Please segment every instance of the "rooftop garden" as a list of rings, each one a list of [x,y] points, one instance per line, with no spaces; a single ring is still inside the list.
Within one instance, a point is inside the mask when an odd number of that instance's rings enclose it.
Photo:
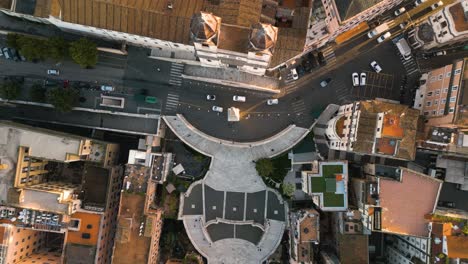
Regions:
[[[322,176],[328,178],[334,178],[335,176],[335,174],[339,174],[343,173],[343,166],[341,165],[323,165],[322,168]]]

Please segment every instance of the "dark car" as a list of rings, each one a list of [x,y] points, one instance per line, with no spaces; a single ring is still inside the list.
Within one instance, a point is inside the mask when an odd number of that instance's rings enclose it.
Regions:
[[[296,68],[297,72],[299,77],[303,76],[306,72],[303,66],[302,65],[298,65]]]
[[[438,206],[450,208],[455,208],[455,202],[445,201],[438,201]]]
[[[325,65],[326,63],[326,61],[324,57],[322,52],[319,52],[317,58],[318,56],[318,61],[320,65]]]
[[[20,58],[16,49],[12,48],[10,49],[12,57],[14,61],[19,61],[20,59]]]

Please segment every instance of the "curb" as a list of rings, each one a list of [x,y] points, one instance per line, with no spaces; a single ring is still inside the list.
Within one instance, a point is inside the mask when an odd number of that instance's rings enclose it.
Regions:
[[[185,79],[204,82],[213,83],[220,85],[231,86],[231,87],[248,89],[262,92],[266,92],[275,94],[279,94],[281,91],[280,89],[276,89],[266,88],[259,86],[247,84],[239,82],[223,80],[204,77],[191,76],[183,74],[180,76]]]

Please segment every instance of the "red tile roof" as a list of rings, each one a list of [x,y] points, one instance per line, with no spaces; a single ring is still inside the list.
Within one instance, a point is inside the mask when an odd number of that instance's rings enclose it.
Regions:
[[[401,182],[384,178],[380,178],[380,204],[382,208],[382,231],[393,233],[423,237],[428,237],[429,233],[427,227],[428,220],[424,218],[426,214],[433,213],[438,197],[442,183],[441,181],[402,167],[402,178]]]

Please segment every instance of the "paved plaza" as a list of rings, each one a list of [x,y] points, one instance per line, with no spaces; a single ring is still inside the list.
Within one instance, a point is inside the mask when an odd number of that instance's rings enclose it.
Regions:
[[[205,134],[188,123],[181,115],[163,117],[165,122],[181,140],[198,151],[212,158],[210,168],[203,179],[192,184],[186,193],[182,194],[179,212],[179,219],[183,220],[187,233],[193,244],[201,254],[207,258],[209,263],[261,263],[273,253],[280,243],[287,221],[288,206],[277,191],[267,187],[257,173],[255,166],[255,161],[261,158],[269,158],[283,153],[302,140],[310,130],[292,125],[271,138],[256,142],[243,143],[221,140]]]

